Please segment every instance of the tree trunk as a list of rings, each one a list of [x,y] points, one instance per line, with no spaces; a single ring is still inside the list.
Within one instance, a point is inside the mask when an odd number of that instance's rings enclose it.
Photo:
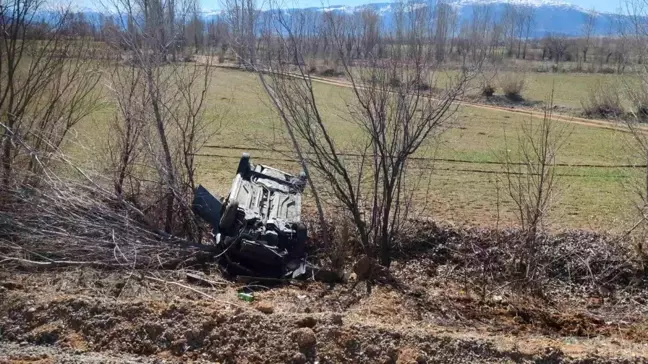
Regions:
[[[149,91],[152,96],[152,103],[158,135],[163,150],[165,166],[165,170],[168,193],[167,200],[165,222],[165,232],[171,233],[173,214],[175,178],[175,177],[171,153],[164,127],[164,123],[160,108],[160,96],[158,91],[154,84],[152,70],[148,69],[147,71]]]
[[[4,137],[2,156],[2,165],[3,173],[2,182],[5,187],[9,185],[11,172],[11,140],[10,142],[11,137],[11,133],[5,130]]]

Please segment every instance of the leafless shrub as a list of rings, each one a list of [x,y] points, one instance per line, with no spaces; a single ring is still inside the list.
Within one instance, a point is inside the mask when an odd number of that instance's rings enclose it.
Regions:
[[[414,266],[423,260],[431,260],[439,272],[445,268],[452,268],[452,277],[460,279],[472,290],[483,298],[501,294],[504,287],[524,291],[532,287],[546,294],[558,292],[563,295],[572,293],[598,295],[600,289],[621,290],[644,290],[646,285],[641,267],[633,257],[634,253],[624,237],[585,231],[571,231],[555,234],[538,234],[535,253],[537,268],[533,284],[520,285],[520,272],[514,269],[520,265],[516,252],[527,234],[521,229],[498,230],[479,228],[460,228],[441,225],[429,222],[419,221],[399,237],[403,246],[399,260],[409,262]]]
[[[485,83],[482,85],[481,92],[482,96],[489,97],[493,96],[496,90],[495,86],[490,83]]]
[[[32,148],[37,151],[51,151],[61,145],[70,130],[93,111],[98,104],[100,93],[95,89],[100,77],[96,64],[91,58],[92,44],[84,39],[70,39],[65,32],[72,14],[68,8],[53,15],[51,21],[41,24],[36,14],[43,9],[42,2],[33,0],[11,0],[0,5],[0,40],[3,45],[0,49],[0,121],[5,127],[0,132],[0,167],[1,183],[7,187],[13,184],[29,184],[34,182],[16,180],[17,171],[30,170],[36,175],[41,164],[47,164],[48,154],[42,153],[40,163],[35,163],[29,152],[17,142],[17,138],[28,140]],[[44,40],[29,39],[25,36],[38,27],[42,31]],[[29,177],[34,175],[22,174]]]
[[[634,80],[626,82],[626,92],[631,103],[633,108],[632,112],[635,118],[641,121],[645,121],[648,120],[648,80],[644,74],[639,79],[637,84],[633,83]]]
[[[173,54],[182,34],[173,27],[168,28],[173,16],[189,19],[197,9],[191,1],[165,3],[166,8],[148,12],[139,3],[128,0],[115,0],[112,10],[120,14],[125,31],[116,31],[109,40],[110,44],[126,48],[131,61],[127,66],[117,64],[108,77],[109,86],[118,108],[112,123],[115,134],[109,145],[110,167],[113,174],[116,194],[139,205],[151,215],[156,215],[167,233],[174,232],[188,234],[191,238],[199,240],[200,230],[193,215],[190,203],[195,186],[195,155],[202,146],[218,129],[219,124],[205,118],[204,107],[213,72],[210,53],[200,58],[200,62],[180,63],[168,62],[167,54]],[[157,196],[147,201],[136,200],[138,195],[143,188],[147,194]],[[139,17],[140,12],[147,16]]]
[[[611,119],[617,118],[623,116],[624,112],[618,88],[611,84],[599,84],[598,86],[589,90],[587,98],[581,101],[584,116],[594,118],[598,117],[602,118]]]
[[[432,87],[428,82],[421,79],[415,79],[411,81],[410,82],[410,86],[420,91],[428,91],[432,90]]]
[[[648,177],[648,167],[645,167],[640,173],[633,173],[625,184],[625,187],[628,191],[630,195],[630,201],[633,207],[634,216],[634,220],[632,225],[626,233],[632,240],[632,244],[635,250],[636,257],[643,267],[644,271],[648,271]],[[642,120],[636,116],[633,118],[627,118],[625,122],[630,137],[627,144],[627,150],[628,156],[631,162],[641,164],[648,166],[648,133],[641,125]]]
[[[390,88],[391,87],[396,88],[401,87],[401,80],[397,77],[392,77],[389,81]]]
[[[20,171],[20,177],[39,181],[33,186],[8,185],[0,187],[0,260],[4,265],[14,264],[36,266],[46,266],[89,265],[103,267],[161,267],[176,266],[205,248],[174,237],[158,229],[148,214],[137,206],[115,194],[107,179],[102,178],[100,173],[91,173],[78,168],[58,150],[47,151],[49,159],[57,165],[56,170],[42,163],[38,175],[26,170]],[[34,149],[24,139],[16,138],[23,148],[30,150],[38,164],[42,153]]]
[[[319,75],[323,77],[338,77],[343,75],[343,73],[333,68],[327,68],[320,72]]]
[[[478,80],[478,90],[482,96],[486,97],[490,97],[494,95],[497,89],[497,79],[498,71],[496,67],[492,70],[483,72],[479,75]]]
[[[355,256],[362,251],[359,240],[353,226],[350,222],[347,216],[343,213],[332,219],[330,226],[335,228],[328,246],[324,246],[325,252],[325,256],[332,271],[336,273],[338,277],[342,278],[349,263],[349,259]]]
[[[292,138],[300,160],[311,169],[313,177],[319,183],[312,189],[324,191],[323,195],[333,197],[332,203],[344,209],[357,231],[360,243],[367,256],[380,260],[381,264],[389,267],[395,237],[405,225],[413,203],[413,186],[418,179],[409,172],[409,159],[423,145],[429,146],[434,143],[434,136],[441,132],[457,106],[455,102],[472,76],[471,68],[467,65],[436,98],[430,98],[420,85],[427,84],[433,79],[435,65],[428,62],[427,49],[423,41],[425,20],[429,13],[411,11],[409,58],[406,62],[400,62],[397,51],[391,58],[382,58],[369,51],[365,54],[366,66],[352,70],[350,58],[356,51],[346,43],[351,29],[344,27],[332,13],[327,19],[327,27],[334,40],[334,48],[347,78],[351,81],[354,100],[349,103],[347,119],[361,131],[354,145],[356,158],[347,158],[333,137],[320,112],[319,101],[308,73],[300,66],[295,77],[287,77],[286,60],[303,59],[303,34],[299,33],[299,24],[294,25],[282,17],[281,11],[276,11],[276,20],[281,30],[263,38],[277,41],[264,46],[268,51],[266,65],[270,72],[259,72],[260,79]],[[397,87],[392,87],[391,80],[396,76],[401,82]],[[378,48],[382,41],[379,37],[373,43]],[[372,27],[366,26],[365,30],[370,31]]]
[[[507,73],[500,77],[500,86],[505,96],[512,101],[519,101],[523,100],[522,93],[524,89],[525,85],[525,77],[523,74],[515,73]]]
[[[565,127],[552,120],[552,100],[545,109],[543,118],[539,121],[533,118],[522,124],[516,140],[517,144],[513,146],[506,142],[506,149],[502,157],[505,168],[505,184],[509,196],[514,203],[516,216],[523,234],[523,239],[515,254],[519,260],[516,269],[523,276],[526,282],[534,283],[537,277],[538,263],[536,258],[538,238],[543,233],[557,192],[556,159],[558,153],[568,137]]]

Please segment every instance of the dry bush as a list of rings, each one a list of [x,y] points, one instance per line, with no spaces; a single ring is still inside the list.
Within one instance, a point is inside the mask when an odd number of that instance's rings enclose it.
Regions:
[[[622,104],[618,87],[612,84],[604,84],[600,83],[597,87],[590,89],[590,90],[586,99],[581,101],[584,116],[594,118],[600,117],[601,118],[611,119],[620,117],[624,114],[624,110]]]
[[[427,82],[419,78],[410,81],[410,87],[416,90],[421,91],[428,91],[432,90],[432,86]]]
[[[523,74],[515,73],[508,73],[501,77],[500,78],[500,86],[505,96],[512,101],[523,101],[522,93],[524,89],[525,85],[525,77]]]
[[[357,233],[346,214],[340,213],[328,223],[332,227],[330,235],[331,237],[329,244],[323,247],[325,260],[324,267],[330,266],[330,269],[334,272],[341,278],[344,277],[345,269],[350,262],[349,260],[361,253],[362,249],[360,245]]]
[[[339,71],[334,68],[327,68],[320,72],[319,75],[323,77],[339,77],[343,75],[343,73]]]
[[[0,263],[32,266],[46,266],[90,265],[102,267],[162,267],[177,266],[205,248],[174,237],[157,228],[157,224],[148,212],[115,194],[109,180],[102,177],[103,173],[93,173],[77,168],[62,154],[57,150],[48,156],[57,166],[56,170],[44,164],[40,164],[42,173],[35,175],[29,171],[22,171],[20,177],[39,182],[33,186],[17,185],[2,185],[0,191]],[[35,152],[33,156],[38,162],[40,153]],[[30,147],[21,139],[24,148]]]
[[[149,225],[141,212],[137,212],[135,207],[126,205],[93,184],[71,180],[60,180],[45,183],[37,189],[28,191],[2,189],[3,206],[0,210],[0,261],[32,265],[52,266],[63,265],[92,265],[106,267],[164,267],[175,266],[200,250],[181,240],[156,231]]]
[[[644,74],[640,79],[638,85],[635,85],[628,82],[626,86],[626,92],[631,103],[633,108],[632,112],[639,121],[644,121],[648,120],[648,80]]]
[[[493,96],[496,90],[495,86],[490,83],[484,83],[481,88],[481,92],[482,96],[489,97]]]
[[[542,120],[538,121],[532,118],[523,124],[517,136],[515,147],[509,145],[508,139],[502,160],[505,170],[505,177],[504,184],[507,188],[508,195],[514,204],[516,217],[521,229],[524,234],[524,238],[512,253],[519,260],[516,269],[524,278],[526,284],[536,284],[538,267],[537,254],[538,237],[544,234],[548,217],[554,203],[558,183],[555,167],[557,155],[568,137],[564,125],[556,123],[552,118],[553,102],[551,98],[546,108]]]
[[[394,76],[389,81],[389,86],[393,88],[397,88],[401,86],[402,82],[401,81],[398,77]]]
[[[485,97],[490,97],[494,95],[497,89],[496,81],[497,77],[497,69],[490,71],[485,71],[480,75],[479,86],[479,90],[481,95]]]
[[[518,257],[510,252],[518,250],[520,241],[525,239],[526,231],[509,229],[499,231],[481,228],[473,228],[467,229],[445,226],[425,221],[420,221],[411,225],[415,227],[399,237],[402,248],[397,259],[415,264],[425,259],[432,261],[439,272],[451,267],[452,277],[464,277],[478,294],[485,296],[489,293],[501,294],[502,286],[525,291],[527,286],[518,284],[520,281]],[[553,293],[566,294],[575,293],[579,295],[588,294],[598,295],[601,290],[620,291],[644,290],[647,282],[642,280],[643,268],[627,241],[615,236],[585,231],[570,231],[557,234],[541,234],[537,236],[535,254],[537,265],[535,276],[535,286],[547,295]]]

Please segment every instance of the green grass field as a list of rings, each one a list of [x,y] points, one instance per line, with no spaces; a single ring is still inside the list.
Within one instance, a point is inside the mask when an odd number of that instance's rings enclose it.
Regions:
[[[493,225],[499,220],[504,226],[514,223],[513,207],[502,187],[498,197],[497,182],[502,176],[497,165],[482,163],[498,161],[498,156],[515,137],[522,122],[530,117],[519,114],[463,106],[458,109],[451,128],[440,136],[434,148],[438,158],[466,160],[471,163],[443,161],[436,162],[430,183],[429,201],[423,214],[432,218],[470,225]],[[211,139],[198,160],[199,170],[198,181],[214,192],[224,194],[228,190],[241,150],[226,147],[256,148],[271,144],[278,149],[291,149],[282,137],[282,126],[262,91],[255,74],[217,68],[208,96],[207,115],[214,123],[224,123],[220,132]],[[631,223],[631,204],[627,186],[632,169],[614,168],[558,167],[558,173],[567,175],[560,178],[559,192],[551,219],[555,228],[572,228],[601,229],[619,231]],[[629,163],[629,136],[622,132],[580,125],[563,123],[570,136],[559,157],[559,162],[569,164],[606,164],[615,165]],[[317,83],[316,91],[321,101],[320,107],[341,149],[348,149],[352,146],[358,131],[345,119],[346,103],[352,100],[351,90],[341,87]],[[91,120],[78,127],[78,140],[87,147],[83,156],[102,155],[102,142],[109,133],[105,123],[112,115],[111,107],[108,103],[104,108],[96,112]],[[587,82],[581,82],[578,75],[571,75],[569,80],[555,84],[556,99],[575,100],[573,95],[587,89]],[[260,163],[271,164],[296,172],[300,167],[295,163],[284,161],[285,156],[271,152],[252,151],[252,160]],[[537,84],[529,83],[528,90],[541,98],[543,92],[551,92],[545,85],[554,84],[545,74],[536,74]],[[577,83],[580,91],[566,89]],[[427,189],[422,189],[419,196],[423,201]]]
[[[502,95],[501,80],[513,74],[525,80],[522,96],[525,101],[534,102],[548,102],[553,90],[553,105],[567,109],[569,114],[581,115],[583,107],[583,101],[588,99],[590,90],[595,90],[601,87],[610,88],[620,93],[622,101],[628,102],[624,91],[628,83],[632,84],[636,79],[636,75],[597,74],[593,73],[552,73],[499,71],[495,74],[490,73],[487,77],[492,77],[492,83],[496,88],[495,95]],[[477,77],[471,84],[467,94],[477,96],[481,94],[481,78]],[[447,73],[438,73],[438,83],[442,84],[449,77],[456,76],[455,72],[451,71]],[[631,107],[627,103],[625,107]]]

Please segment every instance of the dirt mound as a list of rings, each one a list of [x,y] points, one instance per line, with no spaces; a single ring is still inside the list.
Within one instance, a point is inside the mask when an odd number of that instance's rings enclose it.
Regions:
[[[563,362],[640,362],[634,355],[645,355],[646,330],[642,319],[631,323],[611,317],[599,317],[574,303],[553,306],[513,296],[491,297],[485,301],[465,292],[461,286],[439,275],[427,276],[425,272],[433,261],[422,261],[418,264],[400,262],[393,268],[395,285],[377,285],[369,296],[360,288],[350,292],[347,285],[330,287],[316,282],[257,291],[253,303],[237,300],[236,292],[244,286],[224,282],[210,289],[192,285],[185,281],[177,285],[179,272],[159,273],[156,280],[143,278],[147,272],[124,273],[89,270],[0,275],[4,288],[0,298],[0,330],[3,343],[21,343],[20,347],[12,347],[13,358],[0,356],[0,360],[13,360],[44,345],[55,347],[59,351],[47,355],[62,361],[73,353],[84,355],[95,352],[132,356],[169,362],[196,361],[217,361],[223,363],[306,362],[333,363],[349,362],[360,363],[490,362]],[[272,307],[263,313],[257,306]]]

